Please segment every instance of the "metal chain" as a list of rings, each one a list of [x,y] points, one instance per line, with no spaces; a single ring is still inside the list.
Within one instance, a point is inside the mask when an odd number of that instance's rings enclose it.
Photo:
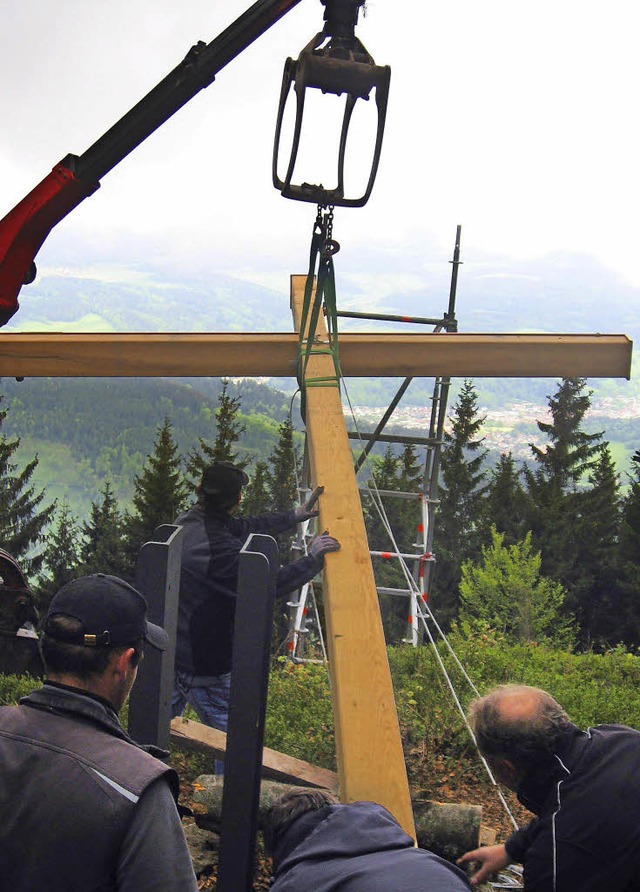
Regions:
[[[327,213],[325,215],[326,237],[327,244],[331,242],[333,233],[334,206],[329,204]]]
[[[326,258],[335,254],[340,250],[340,246],[338,242],[333,239],[334,205],[329,205],[317,204],[317,214],[315,223],[318,233],[322,235],[323,242],[321,250],[321,254]]]

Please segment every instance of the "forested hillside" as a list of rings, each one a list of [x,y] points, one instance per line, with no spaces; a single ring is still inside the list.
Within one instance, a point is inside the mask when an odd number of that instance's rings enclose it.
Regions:
[[[201,438],[215,437],[215,414],[222,385],[219,378],[195,379],[44,379],[36,378],[19,381],[9,378],[0,380],[0,390],[7,413],[2,433],[21,439],[24,462],[37,453],[40,460],[33,479],[46,488],[54,499],[67,498],[72,509],[82,517],[86,512],[107,478],[117,498],[128,506],[133,494],[133,480],[152,448],[156,429],[167,416],[171,421],[178,450],[186,455]],[[229,396],[239,398],[239,411],[246,429],[238,448],[251,465],[268,454],[277,440],[277,426],[289,412],[292,396],[252,379],[228,382]],[[545,395],[553,392],[556,382],[545,382],[538,400],[538,415],[532,415],[531,403],[513,404],[485,410],[483,431],[488,449],[487,465],[497,464],[501,451],[511,451],[519,460],[531,460],[530,443],[538,440],[536,418],[543,418]],[[630,456],[640,444],[640,419],[609,408],[610,415],[596,414],[585,417],[586,431],[605,431],[615,463],[626,487]],[[387,429],[422,437],[426,436],[431,401],[427,398],[421,410],[401,403]],[[359,405],[358,428],[364,432],[372,429],[386,406],[382,392],[375,413]],[[476,381],[480,406],[486,407],[490,401],[485,380]],[[379,381],[362,381],[373,401]],[[463,381],[454,381],[450,403],[454,403]],[[293,424],[302,424],[294,401]],[[423,378],[423,389],[431,396],[431,382]]]
[[[288,415],[289,399],[257,382],[205,382],[215,400],[196,391],[192,383],[129,380],[68,382],[37,380],[5,383],[0,412],[0,543],[27,563],[45,597],[71,573],[106,570],[131,579],[138,550],[160,523],[171,522],[192,499],[204,465],[214,460],[229,460],[249,468],[251,477],[241,505],[248,514],[291,507],[297,499],[296,480],[300,470],[302,436]],[[441,459],[440,488],[436,502],[434,550],[436,556],[429,594],[444,627],[460,622],[476,629],[498,629],[511,640],[545,642],[560,646],[609,646],[620,641],[640,647],[640,550],[640,452],[636,451],[623,474],[617,469],[607,432],[587,420],[592,397],[584,379],[563,379],[548,399],[548,410],[530,421],[536,432],[525,461],[507,448],[490,454],[483,435],[488,423],[474,383],[466,380],[450,406]],[[416,552],[417,500],[380,500],[376,490],[420,493],[424,487],[424,447],[380,444],[360,481],[371,485],[363,504],[370,545],[374,551]],[[383,621],[390,644],[406,636],[407,596],[381,595]],[[395,591],[408,588],[405,574],[396,562],[375,557],[377,584]],[[288,542],[282,541],[282,560],[289,560]],[[341,481],[320,481],[325,485],[339,486]]]
[[[3,378],[0,388],[7,414],[2,431],[5,435],[21,438],[21,454],[29,457],[37,452],[40,461],[33,480],[46,487],[52,498],[66,497],[75,513],[84,516],[106,480],[110,481],[114,494],[125,504],[129,504],[133,494],[133,479],[141,470],[146,457],[152,450],[157,427],[168,417],[172,422],[174,437],[180,453],[186,454],[195,447],[199,438],[214,439],[216,434],[215,412],[222,385],[219,378],[196,382],[123,378],[119,379],[27,379],[21,382]],[[252,462],[268,454],[276,443],[278,426],[288,411],[288,397],[268,386],[247,379],[237,384],[229,381],[229,394],[240,399],[242,420],[246,429],[239,448],[240,454]]]
[[[170,257],[158,261],[126,266],[111,262],[100,266],[88,260],[76,269],[41,270],[35,283],[23,295],[20,311],[6,330],[43,331],[292,331],[287,276],[277,290],[219,273],[199,272]],[[634,340],[638,334],[637,314],[638,290],[595,261],[568,254],[523,261],[464,259],[458,283],[456,315],[460,332],[600,332],[625,333]],[[337,275],[338,309],[436,318],[448,308],[450,264],[425,262],[420,277],[394,276],[380,266],[384,259],[362,248],[352,261],[362,274],[346,276],[338,263]],[[553,379],[495,379],[479,381],[482,405],[495,409],[515,400],[543,403],[556,385]],[[400,382],[382,378],[369,381],[353,379],[347,383],[353,403],[375,407],[389,404]],[[637,375],[631,380],[591,380],[596,398],[628,399],[639,396]],[[377,330],[416,330],[413,325],[340,318],[340,331]],[[433,383],[427,379],[415,379],[402,402],[418,406],[428,403]],[[292,391],[296,383],[290,378],[270,382],[280,390]]]

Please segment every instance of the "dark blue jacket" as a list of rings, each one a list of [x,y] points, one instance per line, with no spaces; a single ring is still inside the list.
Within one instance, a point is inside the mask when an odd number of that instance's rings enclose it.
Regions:
[[[296,526],[294,510],[256,516],[233,516],[225,511],[205,511],[201,506],[195,506],[177,518],[176,523],[186,529],[183,537],[175,668],[199,677],[216,676],[231,671],[233,630],[240,550],[251,533],[281,533]],[[309,555],[280,569],[277,578],[277,594],[283,595],[296,589],[317,575],[324,561]]]
[[[470,886],[461,870],[430,852],[415,847],[412,839],[402,829],[388,811],[381,806],[370,802],[332,805],[302,840],[296,826],[308,816],[294,822],[283,836],[274,857],[275,880],[270,892],[299,892],[306,889],[315,892],[432,892],[469,892]],[[290,836],[294,847],[288,845]]]
[[[552,756],[527,774],[517,792],[518,800],[537,816],[527,827],[509,837],[506,846],[509,857],[524,864],[525,892],[633,892],[640,889],[640,732],[624,726],[601,725],[584,732],[574,726],[563,738]]]

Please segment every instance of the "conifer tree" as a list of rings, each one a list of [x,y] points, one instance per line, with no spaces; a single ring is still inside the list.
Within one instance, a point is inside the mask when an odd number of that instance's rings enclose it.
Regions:
[[[372,551],[390,552],[395,550],[387,525],[391,529],[399,550],[403,551],[403,541],[401,527],[402,511],[399,499],[383,494],[400,490],[401,468],[401,459],[393,453],[390,443],[386,447],[382,457],[373,459],[371,474],[375,486],[370,485],[371,496],[366,496],[363,502],[368,541]],[[387,643],[397,644],[404,636],[407,613],[407,603],[404,599],[386,594],[380,594],[379,599],[382,622]],[[373,555],[372,562],[377,587],[394,588],[408,588],[397,558],[387,559]]]
[[[269,469],[267,483],[270,496],[270,508],[274,511],[288,510],[297,505],[298,501],[297,483],[298,455],[294,443],[294,431],[291,418],[287,417],[279,426],[279,433],[278,440],[269,457],[268,464]]]
[[[375,460],[372,471],[375,487],[371,487],[372,493],[363,503],[368,539],[372,550],[386,552],[399,551],[406,554],[416,552],[417,529],[421,521],[418,499],[409,500],[385,494],[385,492],[419,492],[423,480],[413,444],[407,445],[400,456],[394,454],[389,444],[382,457]],[[387,594],[380,594],[380,602],[383,625],[387,642],[396,644],[405,637],[408,611],[409,587],[399,559],[394,557],[386,558],[374,556],[372,560],[377,586],[408,591],[406,598]],[[407,570],[411,574],[416,568],[407,560]],[[380,512],[377,506],[376,489],[382,506]]]
[[[528,496],[521,482],[522,472],[516,466],[511,452],[501,455],[497,466],[492,469],[486,493],[484,509],[488,524],[495,526],[498,532],[504,534],[504,541],[507,546],[523,540],[526,534],[529,512]]]
[[[126,546],[130,561],[134,564],[138,553],[144,542],[148,541],[157,527],[166,523],[172,524],[185,507],[189,492],[183,477],[178,449],[173,439],[172,425],[168,417],[165,417],[163,424],[157,428],[154,444],[154,452],[147,457],[141,474],[134,477],[133,513],[126,518]]]
[[[562,613],[566,592],[560,584],[541,575],[541,555],[531,547],[531,534],[527,533],[523,541],[505,546],[505,535],[491,527],[491,544],[482,548],[481,559],[476,562],[467,561],[463,564],[460,586],[461,607],[460,619],[463,624],[469,624],[471,631],[483,625],[502,633],[511,642],[524,642],[551,643],[563,647],[571,644],[573,635],[572,625]]]
[[[640,453],[635,454],[639,457],[634,456],[634,463],[628,491],[623,501],[622,507],[621,530],[621,551],[625,560],[640,568]]]
[[[628,644],[640,647],[640,454],[636,452],[633,458],[634,464],[628,491],[622,501],[619,550],[619,559],[621,572],[619,622],[624,631],[620,638]]]
[[[249,480],[249,484],[243,489],[241,509],[244,514],[255,515],[270,511],[270,497],[268,485],[268,467],[266,462],[262,461],[257,461]]]
[[[42,554],[35,554],[33,549],[42,542],[45,528],[50,523],[56,508],[55,502],[47,506],[42,505],[46,494],[44,490],[37,492],[32,480],[33,475],[38,465],[37,455],[20,471],[15,460],[20,443],[20,438],[8,439],[4,434],[0,434],[0,546],[18,560],[26,575],[31,576],[38,572],[43,560]],[[0,394],[0,430],[8,411],[1,406],[2,398]]]
[[[298,457],[294,442],[294,431],[291,418],[287,417],[279,426],[279,438],[269,457],[265,482],[268,495],[268,510],[274,512],[290,510],[298,505],[297,479]],[[296,533],[295,529],[277,535],[280,560],[281,564],[289,563],[291,559],[291,552]],[[281,640],[285,637],[288,623],[286,616],[280,615],[274,633],[275,640]],[[242,511],[247,511],[243,496]]]
[[[399,482],[401,491],[409,492],[414,491],[418,492],[422,487],[423,473],[423,469],[420,464],[416,452],[416,446],[413,444],[406,444],[403,449],[401,457],[400,470],[400,478]]]
[[[388,443],[382,456],[371,460],[371,475],[375,486],[369,486],[373,494],[370,499],[367,495],[364,507],[368,538],[371,549],[377,551],[389,551],[392,545],[386,523],[387,520],[395,538],[401,540],[398,530],[398,523],[401,517],[401,512],[399,508],[399,501],[391,497],[380,494],[380,499],[384,509],[384,516],[379,512],[374,502],[376,491],[387,492],[400,490],[401,469],[399,457],[394,454],[392,446]]]
[[[80,575],[86,575],[96,573],[104,573],[118,576],[132,583],[135,573],[135,568],[127,555],[125,543],[123,519],[109,481],[106,481],[99,495],[102,499],[92,502],[89,521],[85,521],[82,525],[83,542],[80,551]]]
[[[298,496],[297,485],[299,460],[294,441],[294,431],[291,417],[287,416],[279,426],[278,440],[268,458],[264,482],[267,494],[267,511],[274,512],[290,510],[298,505]],[[276,652],[281,642],[285,641],[288,635],[290,623],[284,602],[279,601],[276,606],[273,625],[273,640],[276,644]],[[296,534],[296,529],[281,533],[277,537],[279,556],[281,564],[289,563],[292,558],[292,547]],[[258,494],[261,481],[252,489],[254,499]],[[247,512],[247,504],[243,495],[242,506],[243,513]]]
[[[580,558],[589,546],[588,526],[585,522],[586,500],[586,484],[600,454],[602,433],[587,434],[582,428],[583,419],[590,406],[590,392],[585,392],[586,381],[582,378],[564,378],[554,396],[549,398],[551,422],[537,422],[539,430],[550,439],[545,449],[530,444],[537,467],[524,469],[531,507],[530,522],[535,546],[542,550],[542,568],[545,575],[562,583],[568,591],[567,607],[578,614],[582,572]]]
[[[416,544],[422,541],[422,519],[420,513],[420,504],[418,499],[410,500],[400,498],[395,500],[395,514],[392,527],[396,538],[400,546],[400,550],[406,553],[414,553],[416,549]],[[398,475],[396,489],[401,492],[410,492],[419,493],[423,487],[423,469],[419,464],[415,444],[406,444],[403,448],[397,465]],[[415,567],[409,566],[409,570],[413,571]]]
[[[441,476],[440,501],[435,521],[434,542],[436,561],[433,588],[433,607],[444,624],[449,623],[457,618],[459,603],[459,587],[462,563],[466,560],[473,559],[480,553],[482,524],[486,486],[484,482],[487,473],[483,467],[487,451],[482,445],[484,439],[478,437],[485,419],[479,415],[477,393],[472,381],[465,380],[451,417],[451,429],[444,433],[445,446],[441,460]]]
[[[548,399],[552,418],[551,422],[537,421],[537,426],[542,433],[546,434],[550,441],[545,448],[529,445],[538,465],[537,478],[546,487],[564,493],[575,491],[579,483],[593,467],[599,453],[602,432],[589,434],[582,429],[583,420],[591,404],[591,391],[585,392],[586,378],[563,378],[555,395]]]
[[[583,533],[578,561],[580,571],[574,595],[576,614],[583,643],[611,645],[620,642],[627,634],[621,622],[622,607],[621,574],[619,543],[621,517],[620,513],[619,480],[608,444],[601,445],[598,457],[589,476],[590,488],[584,493],[583,508]]]
[[[236,445],[245,431],[245,426],[238,418],[241,402],[240,397],[231,397],[228,392],[229,379],[222,379],[222,389],[218,398],[219,406],[216,412],[216,435],[213,447],[203,438],[199,437],[199,449],[192,450],[187,459],[187,471],[191,479],[189,487],[193,492],[199,483],[204,468],[216,461],[227,461],[243,468],[247,466],[249,459],[240,459],[237,454]]]
[[[61,503],[56,512],[54,524],[47,537],[45,549],[43,553],[43,564],[44,572],[39,579],[37,589],[38,599],[41,606],[46,607],[53,596],[62,586],[79,575],[80,553],[81,538],[77,519],[71,510],[66,498]]]

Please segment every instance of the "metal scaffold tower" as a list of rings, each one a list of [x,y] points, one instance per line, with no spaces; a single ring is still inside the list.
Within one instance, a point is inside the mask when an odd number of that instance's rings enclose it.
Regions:
[[[377,593],[407,598],[408,604],[405,642],[417,646],[422,638],[419,623],[420,601],[426,602],[430,594],[435,562],[433,547],[436,511],[439,498],[439,479],[443,438],[451,376],[437,376],[434,382],[427,438],[382,434],[383,430],[413,379],[406,378],[372,434],[350,433],[349,436],[367,442],[355,465],[356,472],[361,468],[374,444],[378,441],[426,446],[426,454],[422,491],[418,493],[377,490],[376,495],[419,501],[419,518],[415,548],[420,549],[418,553],[406,554],[395,551],[383,552],[372,551],[370,555],[389,560],[397,559],[410,562],[416,586],[405,589],[377,586]],[[457,332],[457,321],[455,311],[460,254],[461,228],[459,224],[456,231],[448,307],[442,318],[431,318],[357,314],[362,317],[433,326],[433,332]],[[371,487],[361,487],[361,492],[372,495]],[[356,315],[351,312],[337,315]]]
[[[364,448],[354,462],[355,473],[362,468],[376,442],[408,444],[427,447],[421,492],[376,490],[375,497],[388,497],[418,502],[415,549],[413,554],[394,551],[370,551],[370,555],[385,560],[403,560],[411,565],[416,586],[405,588],[376,586],[377,594],[405,598],[407,602],[407,617],[404,641],[417,647],[422,637],[419,624],[420,602],[427,602],[431,588],[435,558],[433,550],[435,519],[439,493],[439,477],[444,428],[451,380],[450,376],[436,376],[434,383],[427,437],[404,436],[384,433],[384,429],[414,377],[406,377],[383,416],[372,433],[349,432],[349,438],[358,440]],[[289,631],[286,648],[288,658],[295,662],[326,661],[326,650],[313,582],[304,585],[287,604],[289,611]],[[438,318],[375,314],[338,310],[336,316],[432,326],[433,333],[457,332],[455,309],[460,258],[461,226],[457,226],[448,306],[442,317]],[[305,553],[309,534],[309,521],[299,527],[294,549]],[[305,459],[302,484],[298,487],[301,503],[308,488],[308,463]],[[373,496],[370,486],[362,486],[360,493]]]

